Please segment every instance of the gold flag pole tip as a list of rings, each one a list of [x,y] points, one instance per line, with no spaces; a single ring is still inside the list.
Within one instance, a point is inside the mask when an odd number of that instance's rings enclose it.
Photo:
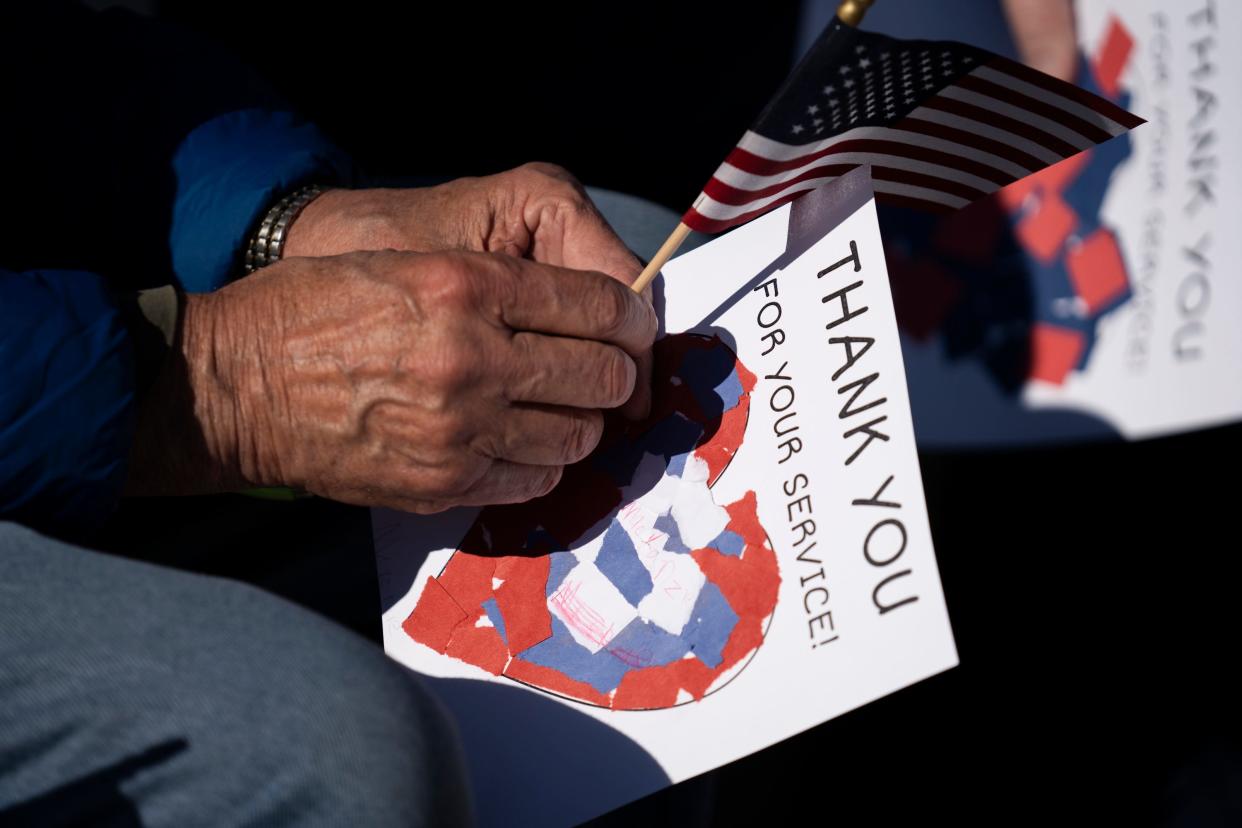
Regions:
[[[856,27],[861,23],[869,7],[873,4],[874,0],[843,0],[838,7],[836,15],[844,24]]]

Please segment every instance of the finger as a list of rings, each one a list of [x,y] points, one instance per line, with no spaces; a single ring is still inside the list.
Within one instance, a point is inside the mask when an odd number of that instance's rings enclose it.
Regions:
[[[631,396],[620,409],[621,416],[633,421],[643,420],[650,414],[652,402],[653,353],[649,350],[636,357],[637,377],[634,384]]]
[[[547,494],[559,483],[563,469],[561,466],[532,465],[498,460],[493,462],[487,473],[460,497],[453,499],[454,505],[477,506],[523,502]]]
[[[544,466],[558,466],[576,463],[589,455],[598,444],[604,429],[603,415],[599,411],[560,406],[516,405],[510,407],[502,416],[495,433],[490,439],[487,453],[494,458],[520,464]]]
[[[496,311],[504,324],[514,330],[547,333],[611,343],[631,354],[638,354],[650,348],[657,330],[655,313],[648,301],[614,279],[596,271],[580,271],[502,256],[490,256],[490,263],[497,278],[491,283],[499,293],[496,297]]]
[[[523,204],[522,217],[531,239],[530,253],[534,260],[576,269],[601,271],[627,285],[632,284],[641,272],[641,265],[604,218],[580,182],[568,171],[558,166],[544,163],[531,163],[513,171],[529,196]]]
[[[634,359],[618,347],[590,340],[519,332],[512,337],[512,371],[506,387],[509,400],[551,404],[593,409],[614,408],[622,405],[631,397],[638,373]]]
[[[1004,9],[1022,60],[1034,68],[1067,81],[1071,80],[1076,70],[1077,48],[1071,0],[1004,0]]]
[[[642,269],[641,263],[622,241],[588,197],[584,196],[587,200],[576,209],[567,212],[562,232],[563,238],[555,241],[561,246],[563,265],[571,268],[599,270],[628,286],[638,278]],[[545,241],[540,235],[536,235],[536,249]]]
[[[638,375],[631,398],[620,410],[621,415],[627,419],[634,421],[643,420],[650,414],[652,403],[653,352],[649,349],[636,356],[636,363],[638,370]],[[648,304],[653,304],[653,285],[649,282],[647,286],[643,288],[641,295]]]

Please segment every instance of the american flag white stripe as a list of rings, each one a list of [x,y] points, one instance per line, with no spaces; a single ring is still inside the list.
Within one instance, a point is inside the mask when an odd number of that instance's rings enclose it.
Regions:
[[[1059,138],[1080,151],[1093,146],[1095,142],[1066,126],[1008,103],[980,93],[954,86],[950,86],[940,91],[939,96],[975,105],[1026,123],[1032,127]]]
[[[1062,160],[1062,156],[1038,143],[1027,138],[994,126],[951,113],[924,107],[920,107],[912,112],[910,117],[957,128],[995,140],[1026,153],[1047,164],[1051,164]]]
[[[1027,82],[1007,73],[985,65],[979,67],[970,73],[980,78],[1006,87],[1019,93],[1059,108],[1082,120],[1095,125],[1114,136],[1127,132],[1127,127],[1077,102],[1051,91]]]
[[[966,206],[970,200],[942,191],[911,185],[900,182],[878,180],[873,182],[873,187],[876,192],[909,197],[921,200],[940,203],[950,208],[955,209]]]

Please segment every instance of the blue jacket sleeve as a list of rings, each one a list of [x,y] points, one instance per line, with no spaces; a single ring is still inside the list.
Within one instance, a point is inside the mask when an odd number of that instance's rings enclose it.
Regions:
[[[125,326],[103,278],[87,272],[54,271],[17,273],[0,269],[0,520],[14,520],[61,537],[84,534],[102,522],[113,509],[124,484],[125,462],[132,438],[134,414],[134,360]]]
[[[213,291],[236,275],[242,246],[265,210],[282,195],[304,183],[350,184],[351,164],[316,127],[298,117],[261,79],[211,44],[173,26],[118,11],[96,13],[64,0],[41,0],[37,3],[0,3],[0,77],[0,109],[7,119],[0,131],[0,157],[7,159],[4,193],[10,206],[0,239],[0,303],[0,520],[16,520],[60,536],[85,535],[111,513],[124,485],[137,399],[134,351],[140,341],[127,327],[127,315],[112,297],[128,298],[139,289],[175,284],[189,291]]]
[[[169,238],[172,266],[178,284],[190,293],[215,290],[237,275],[240,255],[263,214],[280,197],[306,183],[333,184],[351,179],[351,163],[317,128],[289,112],[253,108],[222,114],[193,129],[179,145],[172,158],[176,187]]]

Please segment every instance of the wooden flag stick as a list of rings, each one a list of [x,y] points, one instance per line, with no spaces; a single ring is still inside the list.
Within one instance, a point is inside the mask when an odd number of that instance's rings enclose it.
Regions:
[[[692,229],[684,223],[679,223],[677,227],[665,241],[657,252],[644,269],[638,278],[631,286],[634,292],[641,293],[650,283],[684,241]]]
[[[688,236],[691,228],[683,222],[671,233],[631,287],[634,292],[641,293],[651,282]],[[842,23],[856,27],[862,20],[869,7],[873,4],[874,0],[842,0],[836,14]]]

